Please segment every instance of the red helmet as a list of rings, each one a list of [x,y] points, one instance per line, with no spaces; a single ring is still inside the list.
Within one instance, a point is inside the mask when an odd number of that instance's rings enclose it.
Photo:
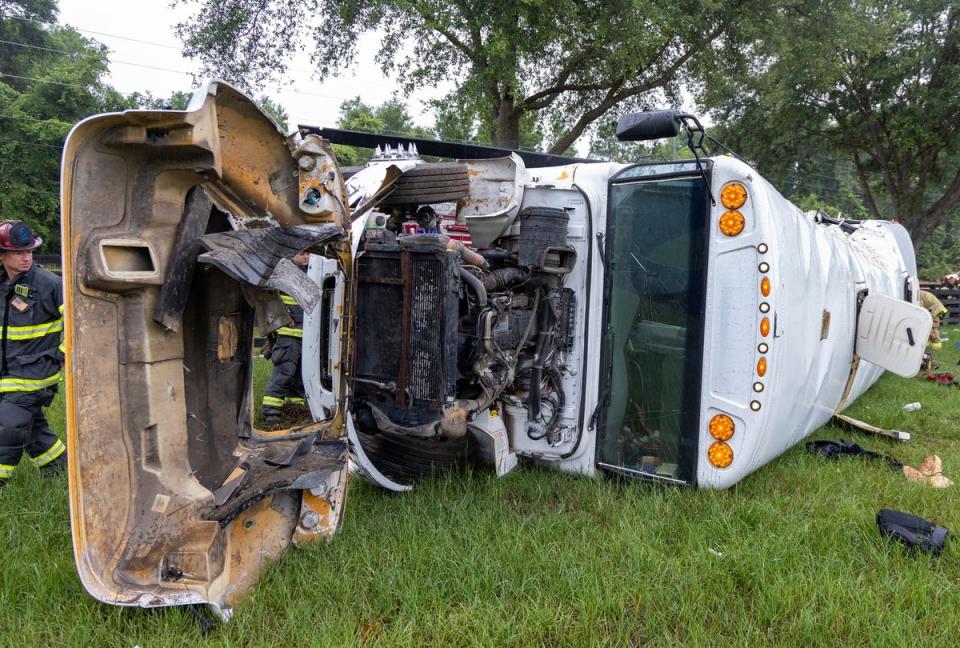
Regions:
[[[22,222],[6,220],[0,223],[0,250],[5,251],[21,251],[32,250],[42,244],[42,238],[34,235],[29,226]]]

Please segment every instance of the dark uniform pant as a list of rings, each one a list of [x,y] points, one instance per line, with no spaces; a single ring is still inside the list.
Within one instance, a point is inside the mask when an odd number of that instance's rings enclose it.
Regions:
[[[54,386],[34,391],[0,393],[0,481],[8,479],[21,459],[24,450],[30,456],[33,464],[40,468],[63,464],[65,460],[65,447],[63,443],[51,429],[41,409],[50,405],[58,389]]]
[[[265,390],[262,402],[262,411],[264,418],[271,419],[279,418],[284,403],[292,403],[301,404],[305,403],[301,369],[302,344],[300,339],[284,336],[280,336],[272,352],[271,357],[273,368]]]

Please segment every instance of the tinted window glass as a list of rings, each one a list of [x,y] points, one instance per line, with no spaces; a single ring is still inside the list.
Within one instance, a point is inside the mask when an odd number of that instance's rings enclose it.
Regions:
[[[615,183],[611,186],[608,231],[607,303],[604,348],[605,391],[608,398],[598,437],[598,462],[671,479],[691,481],[695,467],[703,341],[703,308],[707,259],[705,230],[708,218],[708,200],[701,177]]]

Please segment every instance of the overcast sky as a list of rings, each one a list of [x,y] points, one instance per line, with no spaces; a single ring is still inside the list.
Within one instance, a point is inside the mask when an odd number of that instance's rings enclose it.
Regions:
[[[115,0],[59,0],[61,22],[71,25],[87,37],[96,39],[111,49],[109,83],[122,93],[150,91],[154,96],[165,97],[178,90],[189,91],[193,88],[191,74],[199,70],[200,65],[181,56],[179,43],[174,31],[175,24],[189,18],[191,11],[185,6],[170,8],[170,0],[141,0],[134,2]],[[288,76],[296,85],[277,88],[265,88],[263,92],[284,107],[289,115],[291,128],[298,124],[335,126],[340,102],[358,95],[368,104],[377,105],[388,99],[398,88],[397,84],[383,76],[372,60],[377,48],[377,36],[368,35],[361,38],[357,62],[352,73],[320,83],[312,80],[307,55],[294,57]],[[444,90],[422,91],[407,99],[408,110],[418,125],[433,126],[433,112],[425,107],[424,101],[444,95]]]

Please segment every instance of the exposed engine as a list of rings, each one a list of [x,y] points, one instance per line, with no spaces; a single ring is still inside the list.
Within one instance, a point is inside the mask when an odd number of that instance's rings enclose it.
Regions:
[[[468,421],[498,401],[517,413],[525,412],[525,433],[530,439],[560,442],[560,416],[565,400],[561,377],[561,355],[572,347],[576,306],[574,290],[562,287],[566,276],[574,267],[577,251],[567,243],[568,214],[563,209],[536,207],[521,210],[514,225],[488,249],[477,251],[462,241],[442,233],[438,216],[430,206],[382,207],[384,214],[374,214],[368,221],[356,267],[358,320],[366,324],[357,327],[353,382],[356,418],[371,454],[388,464],[387,472],[410,474],[411,461],[391,462],[389,455],[399,447],[460,450],[466,446]]]

